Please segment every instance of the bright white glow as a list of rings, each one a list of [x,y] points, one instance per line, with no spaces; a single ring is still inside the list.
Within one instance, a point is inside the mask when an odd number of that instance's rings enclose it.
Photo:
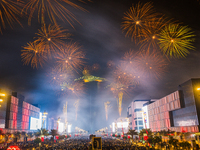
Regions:
[[[130,123],[126,122],[117,122],[117,128],[128,128],[128,124]]]
[[[112,126],[112,132],[115,132],[115,123],[113,121]]]
[[[68,125],[68,133],[71,133],[71,126],[73,125]]]
[[[144,129],[149,128],[149,124],[148,115],[148,110],[147,106],[143,106],[145,107],[142,107],[143,112],[142,113],[143,123],[143,127]]]
[[[31,117],[30,122],[30,130],[36,130],[41,129],[42,119],[42,113],[39,114],[39,119]]]
[[[60,132],[60,133],[64,131],[64,123],[60,122],[58,122],[58,132]]]

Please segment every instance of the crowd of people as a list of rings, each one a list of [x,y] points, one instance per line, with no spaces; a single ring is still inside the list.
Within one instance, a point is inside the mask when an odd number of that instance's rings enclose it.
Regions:
[[[10,146],[13,145],[19,146],[20,150],[92,150],[92,143],[90,139],[88,138],[80,138],[78,139],[67,139],[55,141],[48,140],[41,143],[42,144],[38,143],[37,144],[33,142],[19,143],[11,143],[7,145],[0,148],[0,149],[5,150]],[[141,150],[145,150],[150,148],[146,145],[140,145],[140,146],[129,142],[129,141],[120,140],[116,139],[102,139],[102,150],[136,150],[134,149]]]

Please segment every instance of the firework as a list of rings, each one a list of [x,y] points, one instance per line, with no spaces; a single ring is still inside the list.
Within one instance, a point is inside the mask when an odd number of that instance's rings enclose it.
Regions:
[[[72,70],[69,69],[65,70],[61,70],[61,68],[57,67],[53,67],[55,68],[52,68],[50,75],[52,83],[56,84],[54,85],[59,85],[59,86],[64,82],[69,81],[67,82],[72,81],[72,77],[73,75]]]
[[[94,2],[91,0],[78,0],[83,3],[87,3],[87,1],[90,2]]]
[[[83,48],[76,43],[71,43],[69,44],[68,44],[63,47],[61,47],[61,51],[56,58],[57,60],[57,62],[60,68],[63,68],[64,70],[69,68],[73,70],[81,70],[83,65],[84,65],[85,61],[84,62],[85,57],[85,53],[80,49]]]
[[[79,106],[79,99],[76,101],[75,101],[74,105],[76,113],[76,121],[77,119],[78,112]]]
[[[92,70],[95,71],[99,70],[100,66],[99,64],[93,64],[92,66]]]
[[[122,109],[122,105],[123,93],[121,90],[118,94],[118,107],[119,115],[121,116]]]
[[[74,82],[66,82],[68,81],[64,82],[61,84],[61,91],[62,91],[69,94],[76,95],[78,97],[84,93],[84,84],[81,82],[76,82],[78,81]]]
[[[166,68],[168,64],[166,60],[160,53],[156,52],[148,53],[149,52],[143,53],[145,52],[138,54],[136,60],[135,60],[137,64],[138,68],[136,69],[140,70],[141,74],[141,76],[145,78],[146,76],[147,78],[152,77],[158,79],[160,78],[162,74],[166,72]]]
[[[33,17],[34,13],[37,13],[38,17],[38,22],[39,22],[44,25],[45,23],[46,18],[48,15],[48,21],[49,19],[52,23],[57,24],[57,22],[56,17],[64,22],[67,21],[73,28],[73,25],[74,21],[78,22],[75,17],[75,15],[64,5],[69,5],[75,8],[80,10],[85,11],[85,9],[72,2],[68,0],[28,0],[23,9],[22,12],[24,12],[29,15],[28,20],[28,24],[31,25],[31,20]]]
[[[2,28],[6,29],[6,24],[7,22],[10,27],[14,27],[13,26],[14,21],[18,23],[22,26],[20,22],[18,17],[16,16],[20,16],[20,11],[22,4],[23,4],[21,0],[1,0],[0,3],[0,21],[1,19],[0,31],[2,34]]]
[[[24,65],[29,65],[30,62],[31,66],[31,67],[36,68],[40,67],[39,66],[43,67],[42,66],[45,62],[47,60],[45,56],[43,51],[42,51],[40,46],[33,42],[32,44],[31,42],[26,44],[28,45],[23,47],[24,49],[20,51],[22,52],[21,55],[22,60]]]
[[[67,30],[61,28],[60,26],[56,25],[52,25],[50,24],[47,28],[46,25],[42,26],[41,29],[38,30],[38,33],[35,34],[38,36],[34,38],[37,40],[33,41],[42,47],[48,56],[51,57],[52,53],[54,55],[59,51],[61,46],[63,46],[65,41],[63,40],[70,39],[68,38],[72,35],[68,33],[66,33]]]
[[[134,5],[130,8],[128,12],[126,12],[123,18],[124,21],[122,23],[122,29],[125,33],[126,31],[126,36],[132,37],[131,38],[132,40],[135,39],[135,43],[137,38],[141,39],[141,32],[142,34],[144,29],[145,30],[147,21],[148,22],[151,22],[155,20],[153,19],[158,17],[158,15],[155,11],[151,2],[150,2],[143,4],[139,2],[139,3],[134,6]]]
[[[189,53],[189,50],[193,50],[196,48],[193,46],[194,38],[194,33],[191,28],[190,28],[186,26],[181,26],[178,24],[170,24],[164,28],[159,35],[159,45],[162,52],[168,56],[178,58],[186,57]]]
[[[151,52],[156,50],[157,48],[158,50],[158,42],[159,34],[164,27],[168,24],[169,24],[170,20],[168,20],[163,16],[158,19],[156,18],[152,18],[154,19],[150,22],[148,22],[147,21],[145,30],[142,30],[141,36],[142,38],[139,42],[140,45],[141,43],[140,49],[144,51],[144,50],[148,52],[150,52],[151,50]]]
[[[108,120],[108,109],[111,108],[110,103],[109,101],[105,102],[104,103],[106,116],[106,120]]]
[[[112,61],[108,61],[107,66],[109,68],[113,68],[115,65],[116,64]]]

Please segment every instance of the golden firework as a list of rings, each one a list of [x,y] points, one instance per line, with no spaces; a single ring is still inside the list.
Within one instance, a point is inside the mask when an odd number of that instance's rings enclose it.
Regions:
[[[6,24],[7,22],[10,27],[13,27],[13,23],[16,21],[18,23],[22,26],[19,20],[18,15],[19,17],[21,13],[20,11],[21,7],[23,4],[24,3],[20,0],[1,0],[0,3],[0,21],[1,19],[0,31],[2,34],[2,28],[6,29]]]
[[[164,28],[159,35],[159,45],[161,50],[164,54],[168,56],[177,58],[181,58],[185,57],[190,53],[189,50],[194,50],[195,48],[193,45],[195,35],[191,28],[190,28],[187,26],[181,26],[178,24],[170,24]]]
[[[125,12],[123,19],[124,20],[122,23],[122,28],[123,32],[126,32],[126,36],[131,37],[132,41],[134,38],[136,43],[136,39],[140,39],[141,38],[141,34],[146,28],[146,23],[154,21],[154,19],[158,17],[158,15],[155,11],[151,2],[150,2],[143,4],[139,2],[139,3],[134,6],[134,5],[128,10],[130,11]]]
[[[46,20],[45,16],[46,17],[48,17],[48,21],[49,19],[52,23],[57,24],[57,19],[59,19],[63,21],[63,22],[67,21],[73,28],[73,25],[74,21],[78,22],[74,15],[66,6],[68,5],[80,10],[85,11],[85,9],[72,2],[68,0],[27,0],[27,2],[24,7],[22,11],[29,15],[28,20],[28,24],[31,25],[31,20],[33,17],[34,13],[37,13],[38,17],[38,22],[39,22],[44,25]]]
[[[64,70],[69,68],[73,70],[81,70],[83,65],[84,65],[85,61],[84,62],[85,57],[85,53],[82,51],[82,47],[80,46],[75,42],[76,43],[70,43],[68,44],[63,47],[61,47],[61,51],[56,58],[57,60],[57,62],[60,68],[64,69]]]
[[[106,120],[108,120],[108,111],[110,107],[111,109],[110,102],[108,101],[106,102],[104,102],[105,110],[106,116]]]
[[[34,38],[37,40],[33,41],[38,44],[41,48],[43,48],[46,53],[50,58],[52,54],[53,55],[54,55],[58,53],[60,49],[61,46],[63,46],[65,41],[63,40],[70,39],[68,38],[72,35],[68,33],[66,33],[67,30],[61,28],[60,26],[56,25],[52,25],[50,24],[47,28],[46,25],[42,26],[41,29],[38,30],[38,33],[35,34],[38,36]]]
[[[22,60],[24,65],[29,65],[30,62],[31,66],[31,67],[36,68],[40,67],[39,66],[43,67],[42,66],[45,62],[47,59],[44,54],[44,53],[41,49],[41,47],[34,42],[33,43],[31,42],[26,44],[28,45],[23,47],[24,49],[20,51],[22,52],[21,55]]]
[[[168,20],[163,16],[159,18],[152,18],[154,19],[150,22],[147,22],[146,24],[146,28],[143,30],[142,31],[141,35],[142,39],[139,41],[140,47],[141,50],[149,52],[152,52],[158,49],[159,45],[158,47],[158,41],[159,35],[161,31],[165,26],[169,24],[170,20]]]
[[[165,58],[158,52],[153,52],[151,53],[147,52],[143,52],[138,54],[136,60],[135,60],[137,64],[137,71],[138,69],[141,73],[141,76],[144,78],[148,78],[152,77],[158,79],[166,72],[166,69],[168,64]]]

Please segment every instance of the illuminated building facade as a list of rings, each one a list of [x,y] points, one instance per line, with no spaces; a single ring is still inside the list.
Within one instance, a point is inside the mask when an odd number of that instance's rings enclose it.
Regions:
[[[144,104],[151,101],[152,100],[134,100],[134,102],[133,100],[129,106],[128,105],[127,112],[127,118],[129,118],[129,128],[133,130],[136,130],[138,133],[141,129],[145,128],[143,126],[143,120],[142,116],[143,112],[142,113],[142,108]]]
[[[29,130],[30,125],[29,123],[30,117],[40,118],[39,117],[40,108],[39,108],[24,101],[24,96],[21,95],[16,92],[12,92],[12,94],[7,94],[6,99],[5,97],[4,102],[0,108],[0,128],[4,130],[3,131],[12,133],[19,130]]]
[[[168,130],[168,129],[173,131],[180,132],[199,132],[200,118],[200,88],[200,80],[199,78],[197,79],[191,79],[184,83],[180,85],[178,90],[160,99],[153,103],[148,105],[149,125],[152,130],[153,131]]]

